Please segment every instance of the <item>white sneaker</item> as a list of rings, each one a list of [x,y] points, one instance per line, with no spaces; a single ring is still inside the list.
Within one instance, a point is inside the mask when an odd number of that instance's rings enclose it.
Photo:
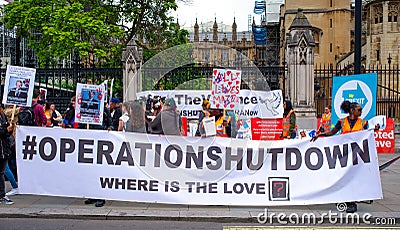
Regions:
[[[8,192],[7,191],[6,196],[10,196],[19,194],[19,192],[18,188],[13,188]]]
[[[2,197],[4,198],[0,198],[0,204],[3,204],[10,205],[14,204],[14,202],[10,200],[7,196]]]

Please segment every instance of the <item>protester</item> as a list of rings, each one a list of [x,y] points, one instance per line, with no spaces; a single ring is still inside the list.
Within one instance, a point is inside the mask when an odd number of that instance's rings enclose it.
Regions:
[[[318,133],[325,133],[330,131],[331,125],[331,107],[330,105],[325,107],[325,111],[323,115],[322,114],[321,124],[319,128],[318,129]]]
[[[11,122],[12,122],[16,124],[18,123],[18,117],[19,109],[17,106],[13,112],[15,106],[11,105],[6,105],[6,107],[4,110],[4,112],[11,124]],[[12,145],[12,150],[14,151],[13,155],[8,160],[8,167],[11,171],[13,174],[14,180],[17,178],[17,169],[16,160],[15,147],[15,143],[13,147]],[[13,135],[14,139],[16,136],[16,126],[14,126]],[[9,178],[12,176],[8,174],[7,178],[11,181],[13,178]],[[14,112],[14,116],[12,118],[12,116]],[[6,171],[7,173],[7,168]]]
[[[70,104],[68,108],[65,113],[64,119],[62,121],[62,127],[65,128],[77,128],[75,125],[75,114],[76,100],[76,96],[73,96],[70,100]]]
[[[13,173],[10,168],[8,163],[7,162],[5,171],[4,173],[7,178],[9,181],[12,187],[12,188],[8,193],[7,191],[6,196],[10,196],[14,195],[19,194],[18,184],[15,178]]]
[[[152,133],[154,134],[175,135],[181,135],[182,120],[180,114],[178,113],[176,104],[173,98],[167,98],[166,97],[164,106],[161,112],[159,112],[150,125]]]
[[[40,95],[40,90],[36,88],[35,88],[33,92],[32,106],[36,104],[38,104],[37,105],[33,107],[33,111],[35,118],[36,126],[43,127],[45,127],[47,122],[47,119],[45,114],[44,107],[40,104],[38,102]]]
[[[198,125],[196,133],[196,136],[205,136],[205,132],[204,128],[203,121],[204,118],[208,118],[210,116],[210,112],[209,111],[211,103],[206,99],[204,99],[202,105],[202,110],[199,115]]]
[[[227,129],[229,122],[228,118],[225,116],[224,111],[225,110],[219,109],[212,109],[211,112],[211,116],[214,116],[215,118],[216,136],[224,137],[228,137],[227,133]]]
[[[46,119],[47,119],[46,123],[46,127],[53,127],[53,110],[52,112],[50,104],[49,102],[45,102],[44,106]]]
[[[84,124],[80,124],[78,125],[79,129],[85,129],[102,130],[106,130],[110,131],[113,130],[112,125],[111,115],[109,109],[108,109],[105,104],[103,114],[103,121],[101,125],[97,125],[91,124],[90,125]],[[101,207],[105,205],[106,201],[102,199],[94,199],[90,198],[84,201],[85,204],[92,204],[94,203],[96,207]]]
[[[5,181],[4,174],[6,167],[6,166],[8,159],[12,154],[10,143],[10,138],[14,129],[15,124],[13,123],[9,123],[7,118],[3,111],[2,107],[0,107],[0,141],[1,145],[0,150],[0,204],[5,204],[10,205],[14,203],[14,202],[9,199],[6,195],[5,190]]]
[[[283,103],[284,112],[283,117],[283,129],[282,133],[280,137],[281,138],[293,139],[296,138],[297,133],[296,116],[294,110],[293,110],[291,101],[287,100]]]
[[[131,104],[128,113],[129,111],[129,118],[126,123],[126,129],[125,131],[129,132],[133,132],[146,133],[145,111],[144,107],[140,102],[135,100],[136,101],[131,102]]]
[[[117,98],[112,98],[110,102],[110,109],[112,120],[113,131],[114,130],[118,130],[119,124],[119,119],[122,115],[122,112],[120,104],[120,100]]]
[[[125,131],[126,127],[126,124],[129,119],[129,113],[131,106],[131,102],[126,101],[126,102],[123,103],[121,107],[122,113],[121,117],[119,118],[118,131]]]
[[[335,134],[341,130],[341,134],[344,134],[363,130],[368,128],[368,121],[364,120],[360,118],[362,111],[361,106],[357,103],[348,101],[344,101],[340,107],[344,112],[349,114],[348,116],[338,121],[333,129],[327,132],[318,134],[313,137],[311,141],[315,141],[319,136],[331,136]],[[347,206],[346,213],[353,213],[357,211],[357,204],[354,202],[346,202]],[[375,129],[379,129],[379,124],[375,125]]]
[[[225,116],[226,116],[226,120],[229,121],[226,127],[226,132],[229,138],[230,137],[236,137],[237,135],[238,128],[237,125],[238,118],[234,111],[232,110],[227,110]]]
[[[53,111],[52,114],[53,122],[53,126],[60,126],[62,122],[62,116],[59,111],[57,111],[54,103],[51,103],[50,106],[50,110]]]

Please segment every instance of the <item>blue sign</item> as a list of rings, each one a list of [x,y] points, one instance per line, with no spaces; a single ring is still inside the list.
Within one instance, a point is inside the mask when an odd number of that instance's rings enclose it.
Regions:
[[[349,115],[345,113],[340,109],[342,102],[346,100],[360,104],[363,109],[362,111],[361,118],[365,120],[368,120],[376,115],[376,102],[377,80],[377,73],[373,73],[369,74],[365,74],[346,76],[337,77],[333,77],[332,96],[333,94],[332,103],[332,126],[334,126],[338,120]]]

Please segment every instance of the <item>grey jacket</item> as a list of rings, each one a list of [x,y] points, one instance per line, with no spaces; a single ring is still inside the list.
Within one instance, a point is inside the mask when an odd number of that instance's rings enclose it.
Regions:
[[[163,110],[159,113],[158,113],[154,120],[150,123],[151,129],[151,133],[155,134],[174,135],[181,135],[181,131],[182,121],[181,117],[179,113],[173,110]]]

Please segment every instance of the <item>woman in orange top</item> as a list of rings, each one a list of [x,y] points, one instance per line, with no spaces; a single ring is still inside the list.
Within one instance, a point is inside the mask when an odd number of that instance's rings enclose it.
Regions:
[[[283,127],[282,125],[283,130],[281,135],[280,138],[283,138],[292,139],[296,138],[297,133],[296,116],[296,115],[292,107],[292,105],[291,101],[287,100],[283,103],[284,112],[283,115]]]
[[[318,134],[311,139],[314,141],[320,136],[331,136],[335,134],[341,130],[341,134],[351,133],[352,132],[361,131],[368,128],[368,121],[364,120],[360,118],[362,112],[362,108],[359,104],[354,102],[344,101],[340,107],[344,112],[349,114],[348,116],[338,121],[335,126],[332,130],[327,132]],[[346,213],[353,213],[357,211],[357,204],[354,202],[346,202],[347,206]],[[379,125],[378,123],[374,129],[379,129]]]
[[[344,112],[349,114],[348,116],[338,121],[333,129],[327,132],[318,134],[312,138],[314,140],[320,136],[331,136],[335,134],[339,131],[341,130],[341,134],[349,133],[351,132],[360,131],[368,128],[368,121],[364,120],[360,118],[362,112],[362,108],[359,104],[354,102],[345,101],[341,104],[341,108]]]
[[[325,107],[325,113],[322,115],[321,124],[318,130],[319,133],[322,133],[329,132],[331,127],[331,107],[330,105]]]
[[[51,110],[50,105],[50,103],[48,102],[46,102],[44,107],[45,111],[45,115],[47,120],[46,123],[46,127],[53,127],[53,110]]]

